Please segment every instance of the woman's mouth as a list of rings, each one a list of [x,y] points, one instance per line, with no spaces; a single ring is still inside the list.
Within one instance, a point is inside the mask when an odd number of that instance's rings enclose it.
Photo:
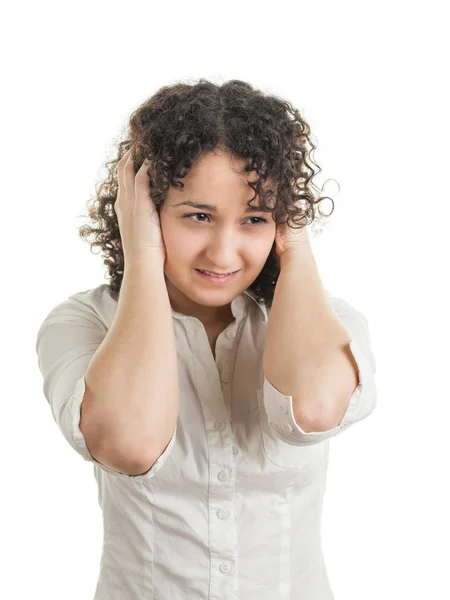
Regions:
[[[222,284],[227,282],[231,280],[236,276],[239,271],[235,271],[231,273],[224,275],[215,275],[212,273],[207,271],[203,271],[199,269],[195,269],[199,276],[204,280],[214,284]]]

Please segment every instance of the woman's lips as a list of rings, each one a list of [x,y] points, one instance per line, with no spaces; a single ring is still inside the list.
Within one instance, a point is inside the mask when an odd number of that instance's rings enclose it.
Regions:
[[[203,278],[203,280],[207,281],[214,284],[220,284],[225,283],[232,280],[234,278],[235,278],[239,270],[234,272],[229,275],[221,277],[215,277],[211,275],[207,275],[206,273],[202,273],[199,269],[195,269],[199,276]]]
[[[229,272],[220,273],[207,270],[199,269],[197,270],[201,271],[205,271],[209,274],[211,274],[219,276],[223,276],[227,274],[232,274],[236,272],[237,272],[237,270]]]

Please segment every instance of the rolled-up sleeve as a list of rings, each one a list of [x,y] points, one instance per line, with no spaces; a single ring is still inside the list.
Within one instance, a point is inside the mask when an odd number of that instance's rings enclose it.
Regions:
[[[162,454],[146,473],[138,475],[130,475],[119,472],[97,461],[90,452],[80,427],[82,403],[85,391],[85,375],[90,361],[106,335],[107,329],[91,306],[72,297],[53,308],[43,321],[37,334],[36,347],[39,368],[43,377],[43,393],[50,406],[54,420],[71,447],[87,461],[92,463],[102,470],[114,476],[139,477],[151,477],[162,467],[172,448],[176,437],[176,427],[170,442]]]
[[[278,438],[292,445],[307,445],[319,443],[339,434],[355,423],[364,419],[372,413],[377,403],[377,395],[375,375],[376,371],[376,363],[372,348],[367,318],[343,299],[331,296],[327,291],[327,296],[330,304],[352,337],[349,346],[358,367],[358,385],[352,395],[342,420],[337,426],[326,431],[306,432],[299,426],[294,417],[292,396],[281,394],[264,376],[263,387],[263,398],[269,424]]]

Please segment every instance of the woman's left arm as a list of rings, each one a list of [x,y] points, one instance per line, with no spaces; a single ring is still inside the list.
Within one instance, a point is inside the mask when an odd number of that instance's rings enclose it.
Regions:
[[[360,382],[358,375],[358,366],[350,346],[352,336],[327,300],[326,293],[321,281],[310,243],[306,226],[299,230],[292,229],[286,225],[278,225],[275,241],[280,270],[273,298],[263,356],[263,370],[267,379],[280,393],[292,396],[293,410],[296,422],[306,432],[327,431],[341,422],[354,392]]]

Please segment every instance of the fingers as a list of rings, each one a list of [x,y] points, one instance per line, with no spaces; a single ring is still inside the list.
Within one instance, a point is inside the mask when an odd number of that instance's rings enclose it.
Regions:
[[[123,156],[119,161],[118,165],[119,167],[119,171],[123,174],[128,170],[134,170],[134,166],[132,156],[131,147]],[[150,160],[146,158],[139,169],[136,175],[138,174],[142,175],[142,171],[146,173],[146,171],[150,165]]]
[[[150,196],[149,189],[149,177],[147,173],[148,169],[150,165],[150,160],[145,159],[141,166],[136,174],[134,183],[135,187],[135,192],[137,197],[141,202],[144,201],[146,206],[149,200],[155,209],[153,202]]]
[[[133,203],[137,200],[137,196],[144,197],[148,197],[149,196],[147,171],[151,163],[149,159],[145,159],[135,175],[132,151],[132,147],[123,155],[118,164],[118,168],[119,190],[123,190],[124,196],[128,199],[126,203]]]
[[[134,187],[134,179],[132,155],[131,148],[123,155],[118,164],[118,169],[119,191],[122,190],[127,196]]]
[[[146,158],[143,162],[136,175],[142,176],[144,174],[146,177],[147,175],[147,171],[151,163],[149,159]]]

